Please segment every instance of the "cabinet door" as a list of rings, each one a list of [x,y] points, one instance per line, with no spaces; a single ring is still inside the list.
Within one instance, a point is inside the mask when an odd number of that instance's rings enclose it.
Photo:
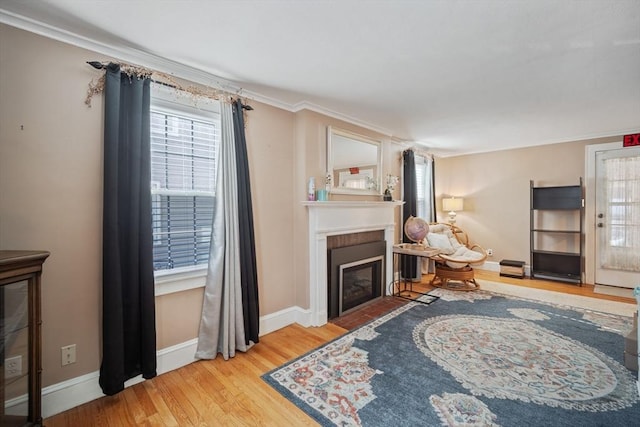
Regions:
[[[4,363],[1,370],[2,380],[0,387],[2,391],[2,407],[0,425],[21,425],[27,422],[28,407],[23,401],[29,390],[29,314],[28,283],[24,281],[0,286],[0,328],[1,332],[0,353],[0,359]]]

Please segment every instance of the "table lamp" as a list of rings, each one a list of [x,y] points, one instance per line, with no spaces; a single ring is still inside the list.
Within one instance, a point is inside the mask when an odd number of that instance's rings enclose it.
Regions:
[[[463,198],[450,197],[448,198],[443,198],[443,210],[448,211],[449,219],[449,224],[454,224],[456,220],[456,211],[463,211]]]

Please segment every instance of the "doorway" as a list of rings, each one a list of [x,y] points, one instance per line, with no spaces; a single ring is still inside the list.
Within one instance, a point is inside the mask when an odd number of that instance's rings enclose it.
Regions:
[[[586,210],[587,257],[592,259],[593,284],[616,288],[632,289],[640,284],[640,147],[621,148],[621,143],[595,145],[587,147],[587,174],[593,179],[587,180],[587,201],[591,208]],[[590,245],[594,250],[588,251]]]

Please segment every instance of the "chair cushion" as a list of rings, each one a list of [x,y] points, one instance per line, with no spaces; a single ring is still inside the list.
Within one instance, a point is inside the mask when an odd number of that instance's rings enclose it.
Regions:
[[[450,241],[449,237],[445,234],[435,233],[429,232],[427,235],[427,241],[429,246],[435,248],[440,249],[443,253],[448,254],[453,254],[455,251]]]
[[[464,246],[463,246],[451,254],[447,254],[447,258],[450,258],[445,261],[446,265],[452,268],[462,268],[471,264],[485,260],[484,259],[484,255],[476,251],[471,250]]]
[[[456,260],[463,261],[469,263],[477,262],[484,259],[484,254],[471,250],[464,246],[462,246],[451,255],[452,258],[456,258]]]

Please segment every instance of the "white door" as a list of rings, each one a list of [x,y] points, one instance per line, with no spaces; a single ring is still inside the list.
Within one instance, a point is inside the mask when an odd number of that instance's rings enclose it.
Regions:
[[[629,288],[640,286],[640,147],[636,147],[596,152],[596,189],[595,224],[596,228],[595,251],[596,260],[595,269],[595,283],[599,284]]]

